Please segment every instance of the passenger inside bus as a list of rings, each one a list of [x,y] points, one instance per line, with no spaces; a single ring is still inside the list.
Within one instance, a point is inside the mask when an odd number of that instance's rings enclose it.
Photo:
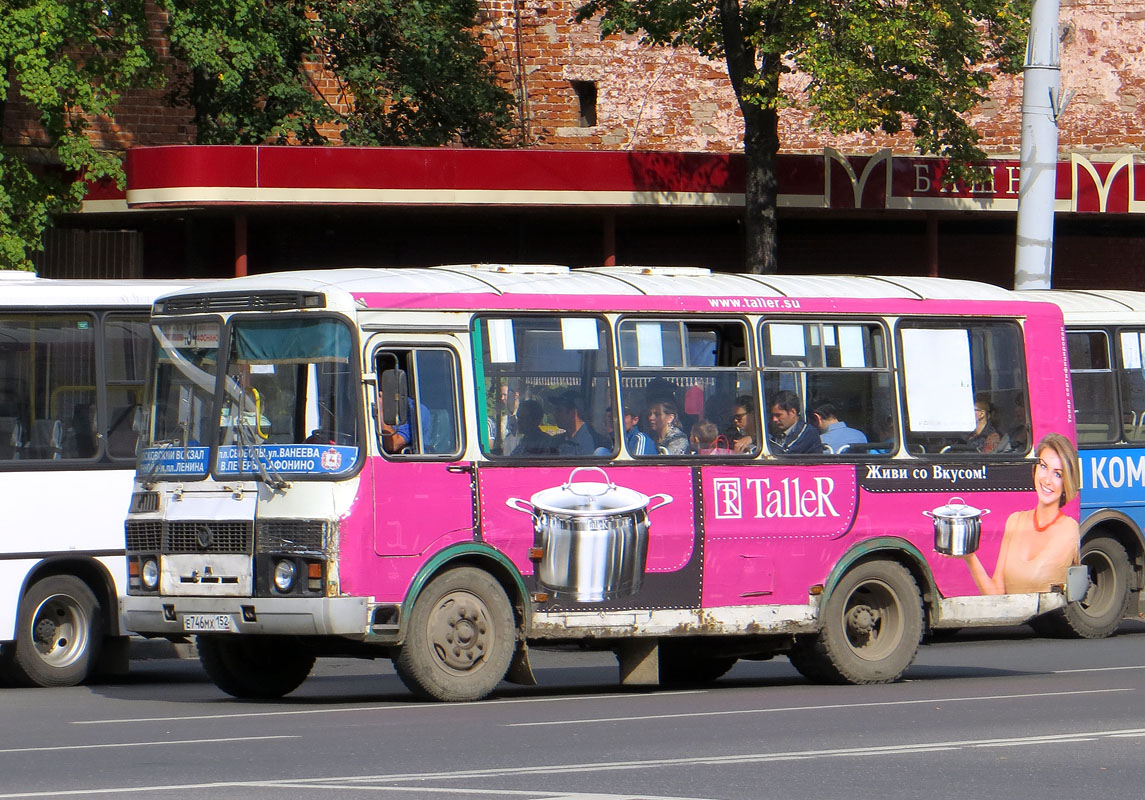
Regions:
[[[690,440],[693,451],[698,455],[727,455],[734,452],[729,448],[726,437],[720,434],[716,425],[712,422],[701,418],[692,426]]]
[[[584,419],[583,402],[579,393],[575,390],[567,390],[552,400],[554,420],[564,432],[557,444],[560,455],[588,455],[597,454],[602,449],[606,455],[612,451],[612,442],[593,428],[591,424]]]
[[[648,410],[648,422],[658,453],[662,455],[683,455],[688,453],[689,449],[688,437],[679,426],[677,406],[672,400],[662,399],[657,402],[651,403]]]
[[[986,393],[979,393],[975,398],[974,409],[976,424],[976,428],[967,441],[967,445],[980,453],[991,453],[998,449],[1001,437],[994,423],[995,413],[995,407]]]
[[[736,398],[732,415],[732,427],[730,437],[733,451],[740,454],[754,455],[759,452],[758,438],[759,434],[754,410],[755,406],[755,399],[749,395],[741,395]]]
[[[801,419],[801,403],[799,398],[793,391],[781,390],[772,397],[769,407],[772,431],[768,441],[774,452],[785,454],[816,454],[824,452],[818,429]]]
[[[526,456],[553,455],[557,453],[557,448],[553,437],[543,431],[540,426],[543,419],[543,407],[539,401],[532,399],[527,399],[520,402],[517,411],[517,426],[519,441],[510,455],[515,457]]]
[[[862,431],[848,426],[846,422],[839,419],[836,404],[829,402],[820,402],[815,408],[811,416],[819,430],[821,440],[828,453],[844,453],[854,444],[867,444],[867,437]]]

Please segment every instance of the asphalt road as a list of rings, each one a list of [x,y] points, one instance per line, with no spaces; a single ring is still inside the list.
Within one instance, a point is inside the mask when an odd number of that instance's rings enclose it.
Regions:
[[[837,798],[913,798],[1142,797],[1139,765],[1145,749],[1145,622],[1127,622],[1117,636],[1096,642],[1036,639],[1024,628],[960,636],[925,646],[902,683],[871,687],[826,687],[809,684],[784,660],[739,663],[725,678],[699,690],[627,690],[616,685],[616,663],[608,653],[537,653],[534,661],[541,687],[505,686],[486,702],[458,705],[429,704],[410,698],[386,662],[324,660],[300,690],[280,701],[253,704],[228,698],[207,681],[196,661],[169,659],[135,661],[130,678],[111,684],[57,690],[0,688],[0,797],[126,798],[158,792],[162,798],[253,800],[293,798],[522,798],[526,800]]]

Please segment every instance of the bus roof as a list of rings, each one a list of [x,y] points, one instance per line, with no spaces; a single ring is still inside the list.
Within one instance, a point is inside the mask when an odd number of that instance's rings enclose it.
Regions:
[[[342,292],[371,308],[371,295],[461,295],[466,294],[507,295],[515,294],[560,296],[615,295],[670,297],[693,296],[746,296],[760,298],[861,298],[967,300],[1036,300],[997,286],[965,280],[903,276],[851,276],[761,275],[714,273],[705,268],[620,266],[571,269],[556,265],[468,264],[420,268],[347,268],[267,273],[199,285],[180,294],[265,291]]]
[[[0,307],[74,307],[79,309],[102,307],[150,307],[154,300],[163,294],[194,285],[192,280],[70,279],[53,279],[41,278],[30,272],[0,269]]]
[[[1122,290],[1033,290],[1019,293],[1035,299],[1052,302],[1060,307],[1067,323],[1139,322],[1145,309],[1145,292]]]

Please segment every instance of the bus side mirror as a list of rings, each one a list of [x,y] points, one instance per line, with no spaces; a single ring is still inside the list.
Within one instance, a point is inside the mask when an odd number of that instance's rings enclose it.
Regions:
[[[397,426],[406,422],[408,415],[408,386],[404,370],[396,368],[382,371],[380,379],[381,418],[380,422],[389,426]]]

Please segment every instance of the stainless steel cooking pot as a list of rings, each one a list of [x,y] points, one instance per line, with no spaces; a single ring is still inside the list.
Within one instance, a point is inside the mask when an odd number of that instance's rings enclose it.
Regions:
[[[572,470],[565,484],[534,493],[528,502],[517,498],[507,498],[506,503],[509,507],[532,515],[535,538],[531,557],[537,564],[536,575],[539,585],[558,599],[570,599],[577,602],[599,602],[634,594],[640,589],[645,572],[651,511],[672,502],[672,497],[665,494],[648,495],[614,484],[600,467],[579,467]],[[599,472],[604,481],[573,481],[577,473],[592,470]]]
[[[961,498],[953,497],[947,504],[923,513],[933,519],[935,536],[935,549],[940,553],[953,556],[961,556],[976,552],[979,546],[981,529],[981,517],[989,512],[988,508],[981,510],[968,505]]]

